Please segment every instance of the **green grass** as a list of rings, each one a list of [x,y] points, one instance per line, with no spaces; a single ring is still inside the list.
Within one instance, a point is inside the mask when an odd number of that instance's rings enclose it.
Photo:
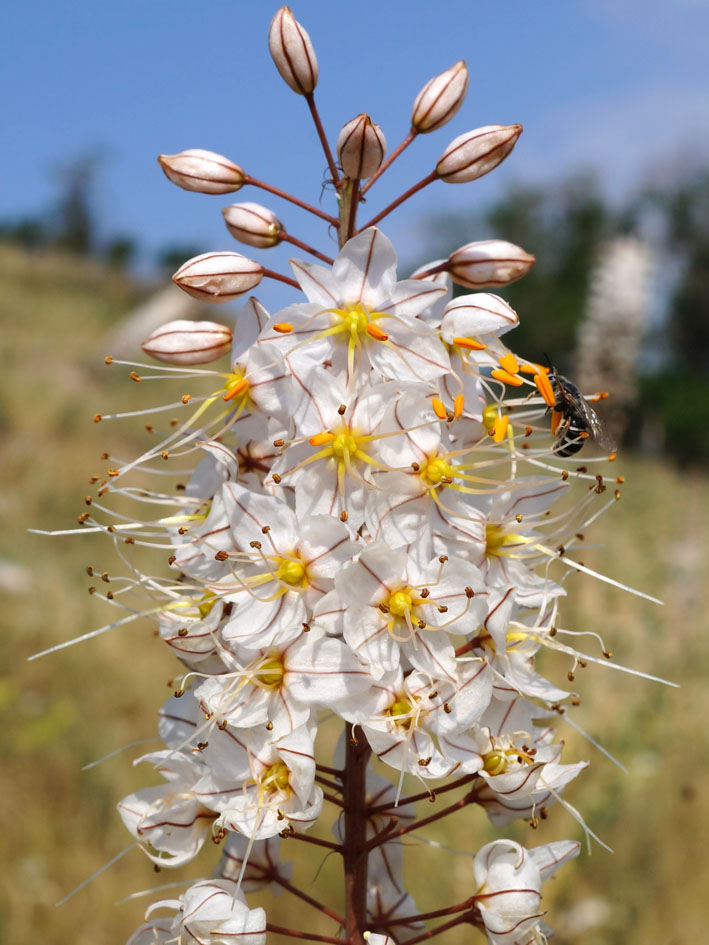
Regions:
[[[80,766],[155,731],[155,717],[176,664],[146,624],[133,626],[27,664],[30,654],[98,626],[115,615],[87,593],[86,564],[111,570],[113,563],[100,537],[40,538],[26,529],[70,527],[83,509],[88,477],[106,467],[98,458],[109,446],[122,455],[134,454],[147,437],[138,423],[94,424],[90,420],[97,411],[145,403],[145,386],[130,383],[126,368],[104,367],[101,338],[136,301],[140,290],[118,274],[67,258],[34,258],[0,247],[2,367],[0,374],[0,434],[3,440],[0,558],[24,569],[2,593],[4,675],[0,683],[4,785],[0,798],[5,855],[0,906],[0,942],[51,945],[121,943],[142,920],[143,909],[157,895],[115,907],[120,898],[177,877],[166,871],[157,877],[148,861],[134,850],[59,909],[54,904],[130,842],[114,809],[119,797],[153,780],[151,772],[132,768],[129,761],[146,749],[137,746],[84,773]],[[597,666],[578,671],[576,683],[583,700],[575,719],[628,767],[624,775],[570,728],[565,728],[565,760],[589,758],[592,766],[565,794],[615,853],[596,848],[561,871],[544,898],[560,941],[585,945],[695,945],[706,936],[704,900],[708,877],[703,834],[709,815],[706,718],[709,713],[706,648],[709,487],[705,478],[631,456],[616,463],[628,479],[622,499],[588,535],[586,563],[665,600],[660,608],[582,576],[573,576],[563,624],[574,629],[599,631],[619,662],[681,683],[678,691]],[[424,912],[472,893],[469,857],[413,842],[408,848],[410,888]],[[497,835],[478,811],[468,811],[440,830],[424,834],[460,850],[473,850]],[[574,821],[557,805],[536,831],[524,824],[509,833],[528,845],[582,835]],[[332,925],[281,897],[269,909],[270,920],[333,935]],[[324,896],[338,874],[334,860],[312,855],[296,876]],[[177,874],[184,878],[207,875],[215,852],[210,846],[199,862]],[[544,670],[563,681],[569,666],[547,655]],[[580,930],[585,912],[605,915],[604,923]],[[284,855],[299,860],[304,845],[284,843]],[[452,945],[472,938],[458,929],[441,940]],[[337,737],[331,723],[322,737]]]

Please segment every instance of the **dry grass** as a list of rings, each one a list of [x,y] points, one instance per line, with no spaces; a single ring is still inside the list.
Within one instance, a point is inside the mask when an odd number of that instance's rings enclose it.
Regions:
[[[125,455],[134,452],[145,435],[126,428],[91,424],[91,416],[105,406],[134,401],[144,392],[125,380],[125,372],[102,366],[100,338],[135,301],[136,289],[117,275],[70,260],[30,258],[5,248],[0,253],[3,329],[0,417],[3,451],[2,527],[0,544],[6,674],[0,684],[5,782],[0,800],[6,855],[0,909],[0,940],[12,943],[37,941],[47,945],[121,943],[140,922],[146,900],[114,907],[119,897],[174,878],[165,872],[160,876],[134,851],[59,909],[54,903],[130,842],[113,810],[117,799],[152,779],[150,773],[132,769],[128,760],[143,749],[134,749],[82,774],[80,766],[136,739],[153,735],[155,712],[167,693],[165,683],[176,665],[144,624],[28,664],[29,654],[98,625],[108,617],[87,593],[86,564],[111,568],[98,537],[43,539],[25,532],[28,527],[67,527],[83,509],[85,485],[108,441]],[[586,562],[665,599],[662,609],[582,577],[573,577],[566,626],[601,632],[618,661],[682,683],[678,691],[599,667],[580,671],[576,682],[584,698],[577,720],[627,765],[624,775],[570,729],[566,733],[568,758],[590,758],[593,768],[573,785],[567,797],[616,853],[597,848],[561,873],[548,892],[549,915],[561,942],[692,945],[707,935],[703,903],[707,881],[702,833],[709,816],[706,722],[709,706],[706,682],[707,547],[709,488],[703,476],[681,474],[666,466],[631,459],[622,465],[629,481],[621,502],[587,539],[605,541],[605,547],[588,551]],[[470,859],[462,855],[412,843],[409,874],[421,909],[432,909],[470,894]],[[496,834],[470,811],[444,834],[428,834],[458,848],[471,851]],[[514,831],[528,845],[581,834],[574,822],[558,806],[534,834],[527,825]],[[316,889],[332,885],[337,866],[315,858],[299,875]],[[270,918],[298,924],[299,915],[282,896]],[[207,858],[179,875],[195,877],[210,870]],[[301,920],[310,931],[327,930],[315,914]],[[568,667],[557,661],[553,671],[562,679]],[[463,942],[458,930],[441,941]],[[295,859],[302,853],[299,845],[285,851]]]

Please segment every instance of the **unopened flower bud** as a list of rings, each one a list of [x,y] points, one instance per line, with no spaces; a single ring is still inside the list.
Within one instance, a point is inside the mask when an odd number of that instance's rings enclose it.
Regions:
[[[483,176],[499,165],[512,150],[522,130],[522,125],[516,124],[511,126],[489,125],[473,130],[457,137],[451,142],[440,157],[435,169],[439,178],[449,183],[464,183]]]
[[[484,286],[501,286],[518,280],[527,273],[535,262],[535,257],[514,244],[501,240],[492,240],[468,243],[450,255],[447,269],[455,283],[471,288],[480,288]]]
[[[244,174],[241,168],[227,158],[217,153],[202,149],[189,149],[174,155],[158,155],[158,161],[167,177],[174,183],[186,190],[210,194],[222,194],[238,191],[244,184]]]
[[[227,302],[248,292],[261,282],[263,270],[259,264],[237,253],[224,251],[202,254],[187,261],[178,269],[172,277],[173,282],[190,295],[202,301],[217,303]]]
[[[283,238],[285,234],[285,228],[276,215],[270,210],[256,203],[248,203],[234,204],[222,210],[226,225],[232,235],[239,241],[258,248],[268,248],[278,244]]]
[[[418,94],[413,105],[411,121],[412,128],[418,133],[427,133],[442,127],[455,115],[464,100],[468,85],[468,73],[465,61],[461,60],[452,67],[431,79]]]
[[[230,351],[232,342],[232,330],[226,326],[209,321],[174,320],[162,326],[152,333],[148,339],[141,344],[143,351],[157,360],[174,365],[186,365],[205,364],[215,360]]]
[[[298,94],[309,94],[315,89],[318,79],[318,64],[309,35],[293,15],[288,6],[283,6],[277,11],[270,24],[268,42],[273,61],[285,82]]]
[[[381,166],[386,150],[386,140],[379,126],[373,123],[367,114],[362,113],[345,124],[339,133],[336,146],[339,161],[345,175],[350,178],[367,178],[372,176]]]

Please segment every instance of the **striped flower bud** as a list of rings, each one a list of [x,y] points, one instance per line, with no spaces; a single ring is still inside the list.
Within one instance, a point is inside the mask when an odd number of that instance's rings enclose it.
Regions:
[[[227,158],[214,152],[202,149],[189,149],[174,155],[158,155],[158,161],[167,177],[174,183],[186,190],[210,194],[222,194],[238,191],[243,185],[245,177],[241,168]]]
[[[336,146],[339,161],[345,175],[350,178],[369,178],[381,167],[386,151],[386,141],[380,127],[372,122],[368,114],[362,113],[345,124],[339,133]]]
[[[216,303],[227,302],[252,290],[263,279],[263,270],[259,264],[237,253],[223,251],[202,254],[187,261],[172,276],[173,282],[190,295],[202,301]]]
[[[144,352],[157,360],[174,365],[186,365],[205,364],[215,360],[230,351],[232,342],[232,330],[226,326],[209,321],[174,320],[155,330],[146,341],[142,342],[141,346]]]
[[[509,126],[489,125],[470,131],[455,138],[448,146],[439,159],[435,169],[439,178],[449,183],[462,183],[474,180],[488,173],[503,161],[513,148],[522,130],[522,125],[517,124]]]
[[[535,261],[535,256],[527,253],[519,247],[506,241],[495,239],[470,243],[460,248],[449,256],[447,270],[455,283],[474,289],[489,286],[501,286],[515,281],[523,277],[531,268]]]
[[[298,94],[309,94],[315,89],[318,79],[318,64],[309,35],[293,15],[288,6],[283,6],[277,12],[270,23],[268,42],[273,61],[285,82]]]
[[[468,71],[464,61],[460,60],[452,67],[431,79],[418,94],[413,105],[411,121],[412,128],[419,133],[426,133],[436,130],[446,124],[456,113],[464,100],[468,85]]]
[[[268,248],[278,244],[283,238],[285,234],[285,228],[276,215],[270,210],[256,203],[247,202],[238,204],[233,204],[223,210],[226,226],[234,238],[248,245],[259,248]]]

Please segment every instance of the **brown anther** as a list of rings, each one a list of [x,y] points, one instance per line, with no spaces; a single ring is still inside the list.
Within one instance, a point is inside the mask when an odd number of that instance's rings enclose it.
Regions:
[[[417,622],[417,625],[420,630],[426,629],[427,625],[425,620],[421,619],[420,618]]]
[[[571,701],[571,705],[572,705],[576,707],[580,706],[581,702],[580,698],[576,697],[574,697]]]
[[[176,556],[171,554],[168,558],[168,563],[170,566],[174,564],[176,560]]]
[[[89,576],[93,576],[94,572],[93,568],[91,565],[87,565],[85,571],[86,569],[86,574]]]
[[[438,693],[435,689],[428,693],[428,698],[432,700],[438,697]]]
[[[159,873],[162,871],[160,866],[156,863],[154,863],[153,866],[153,870],[155,873]]]
[[[574,681],[575,677],[575,675],[572,670],[567,673],[567,678],[569,682],[570,682]]]
[[[446,414],[446,420],[448,423],[452,423],[455,419],[455,415],[453,412],[449,411]]]
[[[115,478],[119,475],[119,471],[113,468],[109,468],[107,472],[107,476]]]
[[[342,510],[339,517],[341,522],[345,523],[348,519],[348,514],[346,510]]]
[[[130,379],[136,382],[140,382],[142,379],[135,371],[131,371],[129,377],[130,375]]]
[[[586,663],[588,662],[582,659],[578,659],[578,664],[580,668],[586,668],[588,664]]]
[[[581,473],[586,473],[587,471],[587,466],[583,465],[576,468],[576,472]]]
[[[177,483],[175,486],[175,490],[179,492],[182,491],[182,492],[186,491],[186,485],[182,483]]]
[[[569,475],[568,471],[564,470],[563,470],[561,474],[561,478],[563,482],[567,480]]]
[[[180,628],[177,632],[177,635],[181,637],[187,636],[189,631],[187,627],[182,627],[184,628]]]
[[[108,572],[103,572],[101,575],[101,579],[106,583],[110,583],[110,580]]]
[[[102,414],[100,413],[96,413],[93,418],[93,422],[97,423],[101,421],[102,419]]]
[[[534,817],[532,817],[528,822],[530,827],[533,829],[537,829],[539,823],[538,818]]]
[[[109,525],[106,530],[108,533],[113,534],[115,531],[115,529],[113,525]]]
[[[518,524],[523,522],[523,518],[522,514],[518,513],[515,515],[515,519]]]
[[[274,473],[273,473],[271,479],[272,477],[272,481],[276,484],[280,484],[281,480],[281,478],[278,474]]]
[[[310,632],[311,628],[310,624],[306,622],[302,622],[302,627],[304,632]]]
[[[582,541],[585,539],[585,535],[583,533],[579,532],[574,534],[576,535],[574,536],[577,540]]]
[[[77,516],[77,521],[78,523],[83,525],[90,516],[90,513],[86,512]]]
[[[208,747],[208,743],[209,742],[206,741],[202,742],[198,742],[197,745],[198,750],[202,751]]]
[[[92,504],[92,498],[89,496],[85,496],[84,500],[86,505],[88,506]]]
[[[553,637],[557,635],[557,627],[553,626],[552,626],[549,631],[549,636]]]
[[[353,733],[352,737],[350,738],[350,742],[354,747],[358,747],[359,746],[359,742],[355,734]]]
[[[180,421],[176,418],[172,418],[169,422],[170,427],[174,427],[178,425]]]
[[[616,500],[619,500],[621,496],[621,494],[620,490],[616,489],[614,492],[614,496]]]
[[[618,476],[615,481],[617,485],[624,484],[625,482],[625,477],[623,476]]]
[[[249,543],[250,547],[257,550],[261,550],[262,548],[262,544],[260,541],[254,540]]]
[[[278,448],[282,447],[286,444],[285,443],[284,439],[280,438],[273,441],[273,446]]]
[[[109,453],[105,452],[101,454],[99,458],[101,460],[105,460],[109,459]]]
[[[437,607],[438,612],[441,613],[447,613],[449,608],[445,605],[441,605]]]
[[[169,456],[169,454],[167,450],[162,450],[160,455],[163,460],[167,460]]]
[[[427,767],[431,762],[432,758],[430,756],[427,758],[423,758],[418,760],[417,764],[422,767]]]
[[[602,494],[607,488],[603,482],[599,481],[594,491],[598,494]]]
[[[530,426],[525,426],[524,435],[526,437],[530,437],[533,432],[533,428]]]
[[[133,537],[129,536],[125,538],[124,539],[124,543],[130,545],[135,544],[135,540]]]
[[[183,535],[187,533],[189,529],[187,526],[181,526],[178,530],[178,535]]]
[[[145,424],[145,430],[150,434],[154,433],[154,429],[152,425],[148,423],[149,424]]]
[[[426,587],[425,587],[420,590],[419,594],[421,598],[426,599],[430,596],[430,589]]]
[[[96,587],[94,586],[90,586],[88,589],[88,593],[91,595],[95,594],[96,592]]]
[[[217,723],[217,728],[221,731],[225,731],[227,727],[227,723],[228,724],[226,720],[221,721]]]
[[[545,820],[548,818],[549,814],[548,809],[545,807],[541,807],[540,810],[540,815],[541,819]]]
[[[438,559],[441,564],[445,564],[448,560],[448,556],[446,555],[440,555]]]
[[[341,416],[343,416],[346,412],[347,408],[345,404],[340,404],[337,410],[337,413]]]
[[[611,462],[615,461],[617,459],[617,455],[618,455],[616,451],[612,451],[609,455],[608,457],[608,461]]]
[[[474,591],[471,587],[467,586],[464,589],[465,594],[467,598],[467,599],[471,599],[475,596],[475,592]]]
[[[558,553],[561,558],[565,554],[566,550],[564,545],[559,545],[557,548]]]
[[[181,403],[186,404],[192,399],[192,395],[190,394],[183,394],[181,398]]]
[[[416,462],[411,462],[411,467],[414,472],[418,472],[420,469],[420,464]]]
[[[180,698],[184,695],[185,691],[185,690],[181,688],[176,690],[175,690],[174,694],[173,694],[175,698]]]
[[[443,709],[446,714],[450,714],[452,711],[452,709],[448,702],[443,704]]]
[[[107,356],[104,358],[104,362],[106,365],[110,365],[113,361],[113,357],[111,356]]]
[[[273,730],[273,722],[269,720],[266,724],[266,730],[269,731],[269,732]]]
[[[219,550],[214,556],[215,560],[222,562],[228,559],[229,556],[227,552],[223,550]]]
[[[378,608],[381,612],[385,614],[389,614],[390,613],[390,609],[388,605],[384,603],[379,603]]]
[[[607,650],[605,650],[601,652],[605,659],[611,659],[612,657],[612,652]]]

